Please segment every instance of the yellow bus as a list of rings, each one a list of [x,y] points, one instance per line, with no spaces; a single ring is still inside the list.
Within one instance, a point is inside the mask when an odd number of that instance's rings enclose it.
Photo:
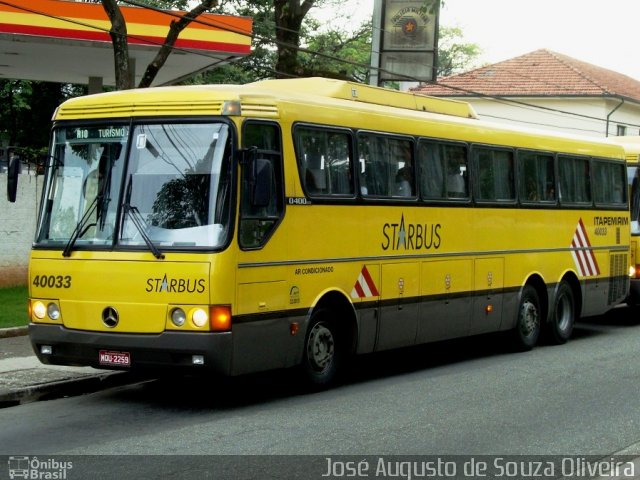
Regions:
[[[636,306],[640,305],[640,136],[623,136],[619,137],[612,137],[611,140],[623,146],[626,156],[628,174],[627,175],[628,179],[631,235],[630,246],[630,290],[627,302],[630,306]]]
[[[578,317],[601,314],[625,299],[628,290],[629,216],[623,148],[607,142],[513,129],[479,120],[469,104],[328,79],[268,80],[241,86],[168,87],[107,93],[68,100],[56,110],[37,232],[30,261],[30,339],[42,363],[120,369],[181,367],[231,375],[295,366],[310,385],[322,386],[332,382],[349,356],[491,332],[502,332],[518,349],[531,349],[544,334],[553,344],[566,342]]]

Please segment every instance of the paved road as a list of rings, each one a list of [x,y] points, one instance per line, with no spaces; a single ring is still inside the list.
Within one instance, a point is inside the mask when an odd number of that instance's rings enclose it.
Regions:
[[[260,375],[221,385],[206,379],[149,382],[78,397],[33,403],[0,410],[0,455],[40,455],[209,454],[396,455],[608,455],[625,450],[640,455],[640,348],[640,326],[625,317],[626,312],[618,311],[612,316],[577,325],[574,339],[564,346],[543,346],[526,353],[510,353],[500,346],[500,337],[476,338],[359,358],[346,384],[326,392],[306,394],[289,385],[287,374]]]

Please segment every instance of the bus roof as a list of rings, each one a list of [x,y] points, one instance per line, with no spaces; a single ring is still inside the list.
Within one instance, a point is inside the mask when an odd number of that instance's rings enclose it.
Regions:
[[[610,137],[607,139],[618,145],[622,146],[625,152],[625,158],[628,163],[640,163],[640,136],[621,136],[617,137]]]
[[[597,138],[573,136],[558,132],[528,129],[495,122],[480,121],[472,106],[462,101],[429,97],[339,80],[314,77],[310,78],[267,80],[241,85],[172,86],[109,92],[70,99],[59,106],[54,115],[54,121],[161,116],[231,115],[226,106],[235,102],[240,107],[243,116],[275,119],[289,114],[291,122],[301,120],[320,123],[332,122],[338,126],[380,129],[401,134],[421,135],[427,130],[430,136],[457,141],[466,141],[540,150],[560,151],[578,155],[593,155],[624,159],[623,148],[618,144]],[[428,130],[422,122],[429,122]]]
[[[410,110],[434,113],[466,118],[477,119],[477,115],[472,106],[465,102],[413,94],[351,82],[316,77],[296,79],[267,80],[241,85],[213,85],[164,87],[119,91],[74,98],[67,101],[60,106],[54,116],[55,120],[136,115],[169,114],[177,115],[221,112],[223,101],[241,100],[244,113],[253,104],[259,103],[263,105],[262,114],[269,114],[271,104],[275,108],[276,102],[283,98],[319,97],[392,107]]]
[[[283,92],[289,94],[296,92],[307,96],[314,95],[329,98],[345,100],[412,110],[443,114],[465,118],[478,119],[476,112],[469,103],[461,101],[414,94],[352,82],[316,77],[293,79],[267,80],[250,84],[257,88],[277,92]]]

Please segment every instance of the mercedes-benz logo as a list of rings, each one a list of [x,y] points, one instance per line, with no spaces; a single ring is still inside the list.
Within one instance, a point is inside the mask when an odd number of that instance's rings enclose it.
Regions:
[[[118,324],[119,320],[118,311],[112,307],[108,307],[103,310],[102,314],[102,318],[103,322],[106,326],[110,328],[114,328]]]

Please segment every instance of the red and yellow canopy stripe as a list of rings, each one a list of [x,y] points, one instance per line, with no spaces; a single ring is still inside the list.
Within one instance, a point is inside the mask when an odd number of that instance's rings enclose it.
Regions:
[[[57,0],[6,0],[0,4],[0,33],[7,33],[79,40],[111,42],[109,32],[111,24],[101,4],[82,3]],[[183,30],[175,44],[177,48],[227,52],[234,54],[249,54],[251,45],[252,19],[248,17],[239,17],[209,14],[203,14]],[[148,9],[122,6],[121,9],[127,23],[127,30],[130,44],[158,45],[163,43],[171,21],[178,19],[173,15],[181,15],[185,12],[171,11],[172,15]]]

